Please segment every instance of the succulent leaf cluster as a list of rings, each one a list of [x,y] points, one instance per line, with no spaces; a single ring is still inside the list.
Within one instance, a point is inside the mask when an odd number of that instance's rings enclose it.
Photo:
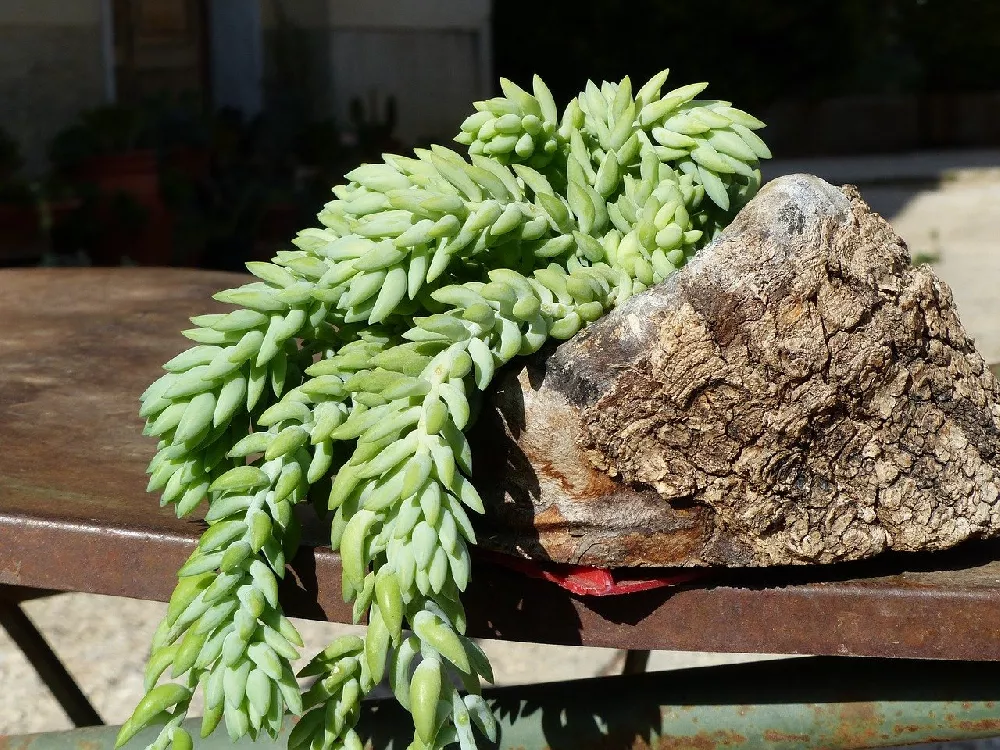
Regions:
[[[727,102],[697,99],[707,84],[688,85],[663,93],[666,70],[634,92],[630,82],[589,84],[560,113],[546,85],[536,76],[531,93],[504,79],[503,96],[478,103],[456,138],[467,154],[439,146],[355,168],[318,216],[319,225],[303,231],[269,263],[247,264],[256,281],[214,296],[236,310],[195,317],[184,335],[196,345],[171,360],[141,398],[147,433],[159,439],[148,486],[182,517],[207,502],[207,529],[182,570],[165,619],[156,633],[146,675],[146,695],[120,733],[119,745],[150,724],[162,727],[151,748],[189,750],[193,740],[181,724],[196,689],[205,691],[204,737],[223,722],[232,738],[277,733],[286,711],[302,717],[289,737],[290,750],[363,747],[355,728],[362,698],[385,679],[414,720],[413,748],[476,747],[475,731],[492,740],[497,726],[479,686],[493,677],[484,652],[466,634],[462,596],[471,574],[469,547],[477,541],[471,515],[483,513],[465,432],[498,368],[554,339],[565,340],[615,306],[675,272],[720,231],[760,187],[759,160],[771,156],[756,132],[764,124]],[[343,593],[367,634],[338,638],[297,675],[315,679],[303,695],[291,666],[303,643],[281,608],[277,586],[301,540],[298,507],[310,503],[329,521],[332,546],[342,555]]]

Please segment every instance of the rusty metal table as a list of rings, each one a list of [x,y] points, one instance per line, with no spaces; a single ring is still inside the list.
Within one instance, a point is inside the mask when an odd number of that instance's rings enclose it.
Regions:
[[[166,601],[176,581],[176,571],[194,547],[202,525],[198,520],[180,520],[145,493],[145,467],[154,449],[137,414],[137,395],[160,373],[160,365],[187,345],[179,334],[189,316],[212,310],[211,293],[244,282],[240,275],[185,269],[0,269],[0,583],[9,591],[78,591]],[[937,555],[891,555],[877,561],[823,568],[719,572],[693,586],[608,598],[577,597],[547,583],[479,561],[466,599],[470,634],[487,638],[623,648],[1000,661],[1000,543],[982,542]],[[339,559],[328,547],[305,546],[294,562],[281,594],[289,615],[349,623],[351,610],[341,600]]]

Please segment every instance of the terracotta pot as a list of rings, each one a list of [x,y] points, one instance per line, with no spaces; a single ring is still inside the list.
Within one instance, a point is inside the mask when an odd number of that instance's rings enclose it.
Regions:
[[[118,265],[125,256],[139,265],[170,265],[173,257],[173,216],[164,204],[160,192],[158,160],[155,150],[136,150],[131,152],[104,155],[87,160],[80,169],[79,177],[95,184],[102,195],[99,206],[102,229],[100,246],[93,252],[95,263],[105,265]],[[121,196],[129,197],[141,210],[143,217],[139,226],[128,226],[114,210],[115,200]]]
[[[57,224],[71,214],[80,208],[83,203],[77,198],[66,198],[55,200],[49,202],[49,208],[52,218],[53,224]]]
[[[178,147],[171,151],[165,165],[166,168],[177,171],[193,180],[200,180],[206,178],[210,172],[211,157],[210,153],[206,148],[188,147]]]
[[[90,158],[80,167],[80,177],[96,184],[102,191],[107,193],[124,192],[134,196],[146,198],[148,202],[159,201],[159,176],[157,155],[154,150],[137,150],[119,154],[108,154]]]
[[[44,243],[38,214],[35,205],[31,203],[0,203],[0,264],[25,262],[39,259],[44,254]]]

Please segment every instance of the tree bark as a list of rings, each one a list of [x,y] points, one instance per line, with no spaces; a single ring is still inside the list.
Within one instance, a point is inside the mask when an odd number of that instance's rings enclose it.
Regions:
[[[905,244],[850,186],[838,189],[813,176],[795,175],[770,182],[712,245],[666,282],[635,297],[569,341],[501,375],[472,435],[477,478],[488,510],[479,543],[489,548],[530,557],[597,566],[759,566],[837,562],[869,557],[886,550],[936,550],[997,532],[1000,521],[1000,387],[962,326],[949,289],[928,267],[912,268]]]

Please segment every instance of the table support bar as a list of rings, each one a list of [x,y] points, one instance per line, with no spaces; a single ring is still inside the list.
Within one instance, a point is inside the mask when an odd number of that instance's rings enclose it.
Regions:
[[[995,664],[820,657],[791,659],[492,689],[484,692],[500,721],[500,750],[547,747],[551,750],[635,750],[653,748],[742,748],[855,750],[1000,735],[1000,682]],[[404,747],[410,740],[413,728],[408,715],[391,700],[365,701],[359,731],[368,748]],[[111,750],[115,734],[113,727],[7,738],[5,750]],[[196,740],[196,750],[227,750],[233,746],[221,728],[206,740]],[[139,733],[125,750],[137,750],[155,739],[155,729]],[[262,738],[257,748],[284,748],[284,732],[275,744]],[[199,722],[192,720],[187,727],[197,736]]]
[[[23,653],[75,726],[80,727],[98,726],[104,724],[100,716],[42,635],[18,604],[11,602],[0,596],[0,624]]]

